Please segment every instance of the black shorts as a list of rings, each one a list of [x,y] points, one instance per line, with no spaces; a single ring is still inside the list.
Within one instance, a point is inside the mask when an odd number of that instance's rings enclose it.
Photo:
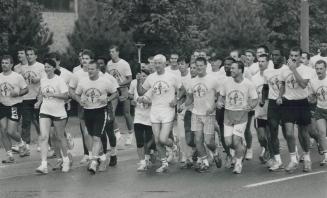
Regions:
[[[317,107],[315,113],[314,111],[314,116],[313,116],[315,119],[316,120],[324,119],[327,120],[327,109],[324,109]]]
[[[248,117],[251,117],[255,115],[255,111],[251,110],[253,111],[249,111],[248,113]]]
[[[108,118],[108,122],[113,122],[115,119],[113,111],[113,106],[111,102],[108,102],[107,108]]]
[[[282,110],[282,106],[278,105],[277,106],[276,100],[269,99],[268,106],[267,116],[267,120],[270,122],[275,121],[273,122],[279,123],[281,122]]]
[[[307,99],[295,100],[289,100],[285,98],[283,98],[282,111],[282,115],[281,117],[283,122],[286,123],[292,123],[300,125],[309,125],[311,122],[311,118],[310,107]]]
[[[221,109],[216,109],[216,119],[219,126],[223,126],[224,122],[224,113],[225,109],[223,108]]]
[[[20,120],[22,113],[22,103],[19,103],[12,106],[6,106],[0,103],[0,119],[7,118],[13,121],[19,122],[18,121]]]
[[[107,107],[101,107],[103,108],[91,109],[84,109],[84,119],[86,127],[90,136],[94,136],[101,137],[105,130],[106,125],[108,121],[108,114]]]
[[[254,124],[255,127],[258,128],[265,128],[267,125],[267,120],[261,119],[257,119],[259,118],[255,119]]]
[[[47,114],[41,113],[39,114],[39,118],[48,118],[52,120],[50,121],[59,121],[64,120],[68,117],[58,117]]]

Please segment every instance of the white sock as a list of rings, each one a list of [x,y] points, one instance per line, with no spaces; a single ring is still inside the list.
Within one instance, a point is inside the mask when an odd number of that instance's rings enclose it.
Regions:
[[[47,167],[47,161],[41,161],[41,166],[46,167]]]
[[[13,155],[12,150],[8,150],[7,153],[8,156],[13,157]]]
[[[117,151],[116,147],[111,147],[110,152],[110,156],[116,156],[117,155]]]
[[[322,153],[324,154],[324,158],[327,159],[327,152]]]
[[[234,149],[230,149],[230,153],[233,158],[235,155],[235,150]]]
[[[64,157],[61,159],[65,162],[68,162],[69,160],[68,156]]]
[[[278,155],[274,155],[275,159],[277,162],[281,162],[281,157],[279,153]]]
[[[290,153],[290,158],[292,162],[298,163],[296,153]]]
[[[105,161],[106,160],[106,156],[107,155],[103,154],[99,157],[101,161]]]
[[[89,158],[92,159],[93,155],[92,156],[92,152],[89,152]]]
[[[311,161],[310,157],[310,153],[308,152],[306,153],[304,153],[304,160],[307,161]]]
[[[236,164],[242,164],[242,158],[236,158]]]
[[[149,161],[150,159],[150,155],[145,154],[145,161]]]

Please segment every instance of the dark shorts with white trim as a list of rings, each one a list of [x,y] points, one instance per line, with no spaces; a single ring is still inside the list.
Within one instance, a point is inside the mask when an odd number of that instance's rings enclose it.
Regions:
[[[0,119],[7,118],[13,121],[18,122],[20,119],[22,115],[22,103],[18,103],[14,105],[10,106],[6,106],[0,103]]]
[[[101,137],[105,130],[105,127],[108,121],[108,115],[107,106],[105,107],[103,107],[95,109],[84,109],[84,119],[87,130],[90,136],[92,136]]]

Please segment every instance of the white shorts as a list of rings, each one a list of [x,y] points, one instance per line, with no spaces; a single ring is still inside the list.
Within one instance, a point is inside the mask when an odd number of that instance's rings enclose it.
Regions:
[[[168,123],[174,121],[175,115],[175,109],[171,108],[172,109],[167,109],[158,111],[153,109],[151,109],[150,114],[150,119],[151,123],[159,124],[160,123]]]
[[[215,119],[215,115],[197,115],[192,113],[191,124],[191,130],[194,131],[203,131],[204,134],[211,135],[215,133],[214,130],[214,125],[216,121]]]
[[[243,139],[244,139],[244,133],[246,128],[247,122],[242,123],[233,125],[228,125],[224,124],[224,137],[231,137],[233,135],[240,137]]]

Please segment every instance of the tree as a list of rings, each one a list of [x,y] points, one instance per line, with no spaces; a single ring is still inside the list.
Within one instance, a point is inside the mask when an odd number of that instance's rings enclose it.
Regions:
[[[260,10],[260,4],[242,0],[208,0],[203,8],[202,20],[208,30],[207,35],[209,39],[209,45],[217,55],[222,57],[228,55],[226,52],[235,49],[241,49],[254,48],[261,44],[267,44],[267,35],[266,20],[258,15],[258,10]]]
[[[29,46],[35,47],[38,51],[38,56],[41,58],[45,56],[49,51],[49,47],[52,43],[53,32],[52,34],[46,24],[43,20],[41,12],[41,8],[36,1],[11,0],[0,0],[0,41],[1,43],[0,54],[4,54],[8,53],[16,57],[18,47]]]

